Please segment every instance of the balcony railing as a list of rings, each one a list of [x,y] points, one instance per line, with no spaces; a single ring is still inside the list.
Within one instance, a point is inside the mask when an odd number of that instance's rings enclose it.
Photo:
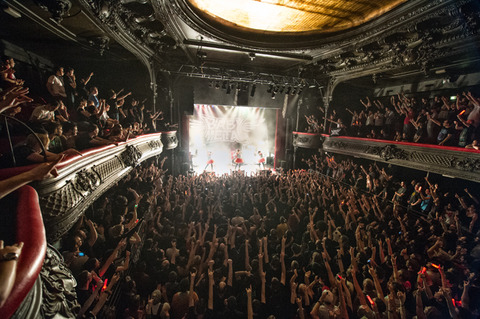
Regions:
[[[415,169],[444,175],[445,176],[480,182],[480,151],[456,147],[447,147],[435,145],[400,142],[348,137],[338,137],[324,136],[323,147],[323,151],[348,155]]]
[[[52,247],[46,247],[47,242],[52,243],[56,241],[66,233],[89,206],[100,196],[133,169],[137,165],[149,158],[160,155],[164,149],[175,149],[178,143],[175,131],[140,136],[123,143],[83,151],[81,155],[70,157],[57,165],[58,175],[33,184],[35,190],[27,186],[16,192],[20,194],[17,205],[16,221],[12,219],[12,225],[15,229],[16,241],[23,241],[25,245],[19,260],[16,284],[5,305],[0,310],[6,319],[10,317],[21,318],[59,315],[72,318],[74,309],[77,305],[74,296],[74,285],[75,281],[63,263],[63,257]],[[0,179],[8,178],[32,168],[31,166],[0,170]]]

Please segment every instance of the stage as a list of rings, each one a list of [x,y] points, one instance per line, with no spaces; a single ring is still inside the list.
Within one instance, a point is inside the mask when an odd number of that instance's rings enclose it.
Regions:
[[[198,175],[204,173],[213,173],[218,176],[226,174],[231,174],[234,172],[240,172],[246,175],[259,175],[266,174],[268,175],[274,173],[273,165],[269,164],[264,166],[257,163],[243,163],[242,165],[238,166],[233,163],[220,163],[214,162],[213,169],[210,164],[201,165],[194,162],[190,167],[189,172]]]

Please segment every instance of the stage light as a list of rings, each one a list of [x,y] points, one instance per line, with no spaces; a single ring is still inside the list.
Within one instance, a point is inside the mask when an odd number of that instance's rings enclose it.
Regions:
[[[220,83],[217,81],[215,85],[215,88],[218,89],[220,88]]]
[[[290,94],[292,88],[289,86],[286,91],[285,94],[288,94],[286,95]]]
[[[207,57],[207,53],[204,51],[198,50],[196,55],[199,60],[205,60]]]
[[[295,95],[297,92],[297,88],[293,88],[291,92],[291,95]]]
[[[283,93],[285,89],[285,87],[283,86],[279,88],[279,93]]]
[[[230,94],[231,92],[231,85],[229,85],[231,84],[227,85],[226,94]]]
[[[211,88],[213,87],[213,81],[210,80],[208,85],[210,89]]]
[[[250,96],[253,97],[255,95],[256,85],[257,84],[253,84],[251,90]]]
[[[275,97],[276,93],[274,92],[271,93],[271,98],[274,99],[275,99]]]
[[[269,88],[267,89],[267,93],[272,93],[273,89],[273,85],[269,85]]]
[[[303,89],[302,87],[299,87],[297,93],[299,95],[302,93]]]

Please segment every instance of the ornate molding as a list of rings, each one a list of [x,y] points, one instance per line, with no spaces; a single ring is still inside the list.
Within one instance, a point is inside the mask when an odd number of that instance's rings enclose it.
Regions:
[[[77,297],[75,289],[77,284],[75,279],[68,268],[65,266],[63,258],[57,250],[48,245],[47,249],[44,264],[40,273],[40,277],[42,282],[43,302],[41,308],[41,313],[43,318],[55,318],[59,317],[64,318],[75,318],[81,306],[77,301]]]
[[[416,67],[427,75],[431,67],[435,67],[435,62],[443,58],[467,53],[472,49],[467,43],[475,44],[478,40],[477,36],[480,30],[478,12],[471,12],[463,8],[473,2],[472,0],[453,1],[447,0],[426,1],[415,9],[401,15],[395,19],[376,23],[374,27],[353,37],[345,37],[334,42],[320,46],[320,53],[313,63],[307,66],[305,72],[309,74],[325,74],[348,75],[350,79],[352,74],[360,76],[408,67]]]
[[[11,319],[38,318],[42,307],[43,307],[43,299],[42,301],[43,295],[42,290],[43,288],[41,280],[39,276],[30,290],[28,294],[22,302],[22,303],[16,311],[12,316]]]
[[[165,144],[165,149],[168,150],[176,148],[178,145],[178,139],[175,131],[172,131],[168,132],[163,132],[162,135],[162,140],[164,146]]]
[[[132,145],[128,145],[125,150],[120,155],[120,157],[122,161],[126,166],[130,166],[134,167],[137,163],[141,156],[141,153],[137,147]],[[152,144],[146,143],[150,145]]]
[[[55,241],[68,231],[85,210],[101,195],[129,172],[132,168],[150,157],[160,155],[163,151],[163,144],[161,139],[167,139],[170,149],[175,148],[178,143],[175,131],[165,133],[165,137],[159,133],[142,136],[115,147],[106,147],[97,152],[87,151],[85,155],[72,162],[60,167],[58,178],[41,181],[34,186],[39,194],[39,200],[42,211],[48,242]]]
[[[306,148],[313,149],[317,149],[321,148],[323,140],[323,136],[319,133],[311,133],[293,132],[292,137],[293,135],[293,146],[296,147]]]
[[[390,163],[397,165],[464,179],[479,182],[480,180],[480,152],[471,152],[456,148],[451,149],[432,146],[413,145],[412,143],[389,143],[376,140],[342,137],[326,137],[323,146],[323,150],[329,152],[360,157],[372,160]]]
[[[67,16],[72,6],[72,4],[70,0],[35,0],[34,2],[42,9],[51,13],[54,20],[59,23],[62,21],[64,16]]]

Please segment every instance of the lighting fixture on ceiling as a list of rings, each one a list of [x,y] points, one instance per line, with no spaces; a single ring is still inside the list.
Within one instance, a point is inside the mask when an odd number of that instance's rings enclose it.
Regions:
[[[207,53],[205,52],[206,51],[198,50],[196,55],[199,60],[205,60],[207,57]]]

